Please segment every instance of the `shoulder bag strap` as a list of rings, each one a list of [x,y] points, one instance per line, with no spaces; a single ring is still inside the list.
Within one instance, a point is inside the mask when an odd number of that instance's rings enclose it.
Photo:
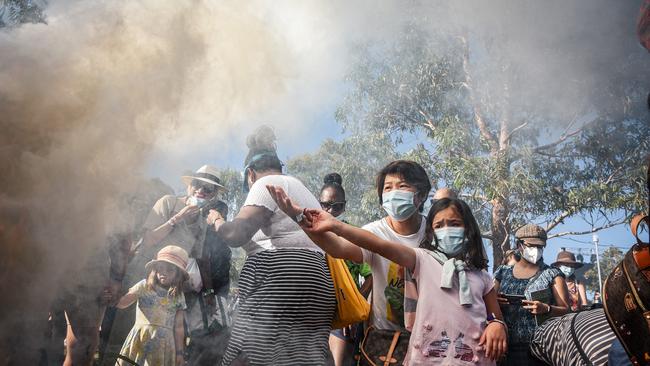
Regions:
[[[573,342],[580,355],[583,362],[588,366],[593,366],[593,364],[589,359],[589,358],[585,353],[579,342],[577,335],[575,331],[575,323],[580,313],[576,313],[573,317],[570,324],[570,331]]]

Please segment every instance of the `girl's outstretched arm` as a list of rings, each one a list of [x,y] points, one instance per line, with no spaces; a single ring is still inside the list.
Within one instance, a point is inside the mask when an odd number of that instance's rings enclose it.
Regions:
[[[117,309],[124,309],[130,306],[136,301],[138,297],[136,293],[130,292],[129,292],[122,296],[116,305]]]
[[[174,324],[174,333],[176,356],[176,366],[180,366],[184,364],[184,343],[185,338],[184,319],[184,310],[177,310],[175,317]]]
[[[336,258],[348,259],[354,262],[359,263],[363,262],[363,253],[359,247],[340,237],[328,231],[319,231],[309,230],[307,227],[311,225],[311,215],[307,214],[303,221],[298,223],[313,242],[330,255]],[[282,188],[269,185],[266,186],[271,196],[278,205],[281,210],[290,217],[293,218],[304,212],[303,208],[295,204],[286,194]]]
[[[364,248],[407,268],[412,271],[415,269],[416,259],[415,250],[402,244],[382,239],[366,230],[355,227],[337,220],[333,220],[331,231],[358,246]],[[312,227],[317,228],[321,220],[327,220],[327,215],[331,216],[327,212],[320,210],[308,210],[312,217]]]
[[[507,350],[507,328],[503,320],[502,314],[497,299],[497,291],[494,287],[491,291],[486,294],[483,298],[486,308],[487,314],[493,314],[496,321],[491,322],[487,325],[480,338],[479,345],[484,347],[486,357],[492,360],[500,360]]]
[[[305,217],[299,224],[311,239],[325,251],[336,257],[352,259],[357,262],[361,262],[362,254],[358,247],[365,248],[413,271],[416,259],[414,250],[401,244],[384,240],[366,230],[349,225],[337,220],[331,215],[323,210],[311,209],[303,209],[293,203],[281,187],[268,185],[267,189],[282,211],[293,218],[303,212]]]

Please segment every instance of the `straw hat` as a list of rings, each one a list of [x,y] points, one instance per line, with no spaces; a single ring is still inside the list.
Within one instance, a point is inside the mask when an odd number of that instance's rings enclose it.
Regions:
[[[557,261],[551,265],[558,267],[556,266],[564,265],[575,268],[579,268],[583,266],[585,264],[580,262],[576,261],[575,255],[572,253],[568,251],[560,251],[557,256],[556,260]]]
[[[215,185],[220,190],[226,190],[224,186],[222,185],[220,180],[217,175],[219,171],[214,167],[209,165],[205,165],[200,168],[193,175],[183,176],[182,175],[181,179],[186,185],[190,185],[193,180],[197,180],[205,182],[211,184]]]
[[[188,254],[183,248],[173,245],[169,245],[161,249],[158,253],[156,259],[149,262],[145,265],[145,270],[150,271],[155,264],[163,262],[169,263],[175,265],[180,271],[183,275],[184,279],[188,279],[189,276],[186,270],[188,264],[189,258]]]

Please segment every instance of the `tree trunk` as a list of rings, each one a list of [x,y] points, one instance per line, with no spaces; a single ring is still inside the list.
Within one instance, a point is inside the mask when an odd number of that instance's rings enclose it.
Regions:
[[[510,240],[509,210],[507,206],[507,203],[500,199],[495,199],[492,203],[492,213],[491,211],[492,219],[491,221],[493,241],[492,239],[493,255],[493,269],[500,265],[503,259],[504,252],[510,249]]]

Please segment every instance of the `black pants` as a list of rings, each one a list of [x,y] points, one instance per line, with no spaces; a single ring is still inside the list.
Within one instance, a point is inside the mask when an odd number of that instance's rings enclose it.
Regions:
[[[532,356],[529,350],[530,345],[527,343],[520,343],[518,344],[509,344],[508,347],[506,358],[497,365],[502,366],[541,366],[546,365],[545,363]]]

